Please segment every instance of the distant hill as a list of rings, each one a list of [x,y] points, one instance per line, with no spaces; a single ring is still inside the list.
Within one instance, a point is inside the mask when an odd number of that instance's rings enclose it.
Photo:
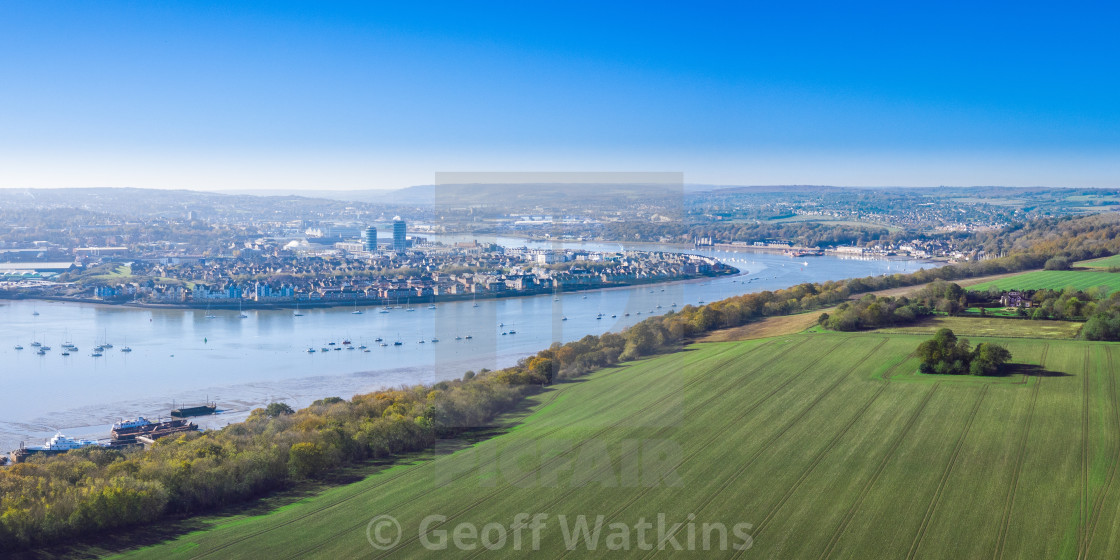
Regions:
[[[520,204],[552,204],[558,200],[571,200],[575,197],[585,201],[631,199],[639,199],[653,197],[680,196],[684,192],[681,187],[667,186],[663,184],[534,183],[514,184],[491,184],[474,183],[468,184],[419,185],[393,190],[368,189],[364,190],[304,190],[224,191],[229,194],[306,196],[346,201],[394,205],[431,205],[437,202],[441,204],[492,204],[498,202],[516,202]]]
[[[319,196],[273,195],[269,193],[257,193],[239,194],[202,191],[128,188],[60,188],[56,189],[0,189],[0,208],[74,208],[128,217],[151,217],[183,214],[192,211],[209,219],[219,216],[247,215],[274,216],[279,209],[293,214],[320,211],[340,211],[349,206],[341,200]]]
[[[688,194],[715,191],[737,191],[748,193],[805,192],[835,191],[878,187],[843,187],[816,185],[765,185],[755,186],[700,184],[685,184],[681,187],[658,184],[529,183],[519,184],[475,184],[417,185],[399,189],[323,190],[256,190],[220,191],[229,194],[268,196],[299,196],[374,203],[411,205],[432,203],[438,188],[441,195],[452,193],[459,199],[480,199],[495,195],[506,196],[512,194],[522,201],[535,198],[550,199],[556,196],[569,197],[576,194],[597,198],[623,195],[676,194]]]

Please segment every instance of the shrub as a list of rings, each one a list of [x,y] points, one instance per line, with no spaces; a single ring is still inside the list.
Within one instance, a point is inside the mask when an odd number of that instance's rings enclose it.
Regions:
[[[289,415],[294,413],[294,411],[290,406],[285,403],[281,403],[273,402],[266,406],[264,414],[269,417],[272,418],[283,415]]]
[[[1072,261],[1069,257],[1061,256],[1050,257],[1045,263],[1043,268],[1046,270],[1069,270],[1072,265]]]

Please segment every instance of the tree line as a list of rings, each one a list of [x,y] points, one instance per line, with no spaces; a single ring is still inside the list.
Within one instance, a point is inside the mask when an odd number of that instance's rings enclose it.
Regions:
[[[954,314],[967,307],[967,292],[957,284],[939,280],[935,280],[909,297],[877,296],[873,294],[867,294],[857,301],[841,303],[832,314],[822,313],[818,318],[818,324],[827,329],[839,331],[853,331],[911,324],[931,315],[936,311],[950,314]]]

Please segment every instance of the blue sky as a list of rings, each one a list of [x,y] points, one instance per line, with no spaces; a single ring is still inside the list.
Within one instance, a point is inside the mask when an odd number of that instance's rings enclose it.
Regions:
[[[8,1],[0,10],[0,187],[89,186],[231,189],[387,188],[432,182],[434,173],[450,171],[681,171],[689,183],[883,185],[1031,185],[1120,187],[1120,45],[1113,36],[1120,9],[1106,4],[1006,4],[813,3],[528,3],[136,2]]]

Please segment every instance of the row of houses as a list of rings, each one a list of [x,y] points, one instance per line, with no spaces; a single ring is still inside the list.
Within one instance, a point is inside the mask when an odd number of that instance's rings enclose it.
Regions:
[[[543,265],[515,267],[506,272],[487,272],[433,273],[403,278],[341,278],[329,277],[310,280],[306,284],[257,282],[196,283],[186,287],[177,283],[127,283],[97,286],[93,295],[101,299],[138,299],[159,302],[209,302],[216,303],[246,300],[275,303],[305,301],[375,299],[389,301],[449,295],[500,295],[512,292],[535,293],[647,282],[710,274],[727,268],[714,259],[695,255],[671,256],[655,259],[642,258],[638,255],[625,255],[594,267],[590,261],[586,265],[554,270]]]

